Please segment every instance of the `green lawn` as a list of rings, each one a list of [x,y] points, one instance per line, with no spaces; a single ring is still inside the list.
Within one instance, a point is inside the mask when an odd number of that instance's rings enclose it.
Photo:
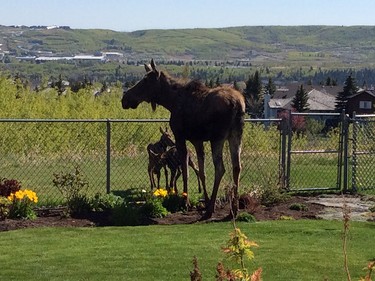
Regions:
[[[101,280],[189,280],[189,272],[192,268],[192,257],[197,256],[204,280],[214,280],[216,263],[225,257],[220,249],[227,241],[232,227],[230,223],[212,223],[204,224],[161,226],[82,228],[50,228],[28,229],[0,233],[0,280],[49,280]],[[250,239],[259,243],[259,248],[255,248],[255,260],[247,265],[252,270],[261,266],[264,272],[263,280],[346,280],[343,265],[342,240],[342,222],[332,221],[300,220],[302,221],[270,221],[253,224],[237,224]],[[362,270],[368,261],[375,258],[375,251],[373,245],[375,241],[375,223],[356,223],[352,222],[350,230],[349,249],[349,266],[353,280],[357,280],[366,273]]]

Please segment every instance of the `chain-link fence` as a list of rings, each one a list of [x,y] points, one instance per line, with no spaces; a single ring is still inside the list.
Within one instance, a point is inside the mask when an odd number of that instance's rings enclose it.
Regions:
[[[79,167],[89,184],[87,193],[91,196],[97,193],[128,190],[132,188],[150,190],[150,180],[148,174],[148,155],[147,146],[158,141],[161,135],[160,128],[164,129],[169,128],[168,120],[8,120],[1,119],[0,124],[0,178],[15,179],[21,182],[23,188],[28,188],[36,191],[42,205],[50,205],[58,203],[63,199],[58,189],[53,183],[54,175],[60,173],[72,173]],[[278,119],[270,120],[248,119],[245,123],[241,158],[242,168],[240,183],[240,192],[278,185],[292,191],[303,190],[341,190],[346,188],[356,190],[375,189],[375,145],[373,140],[375,136],[375,116],[358,116],[347,122],[338,115],[324,116],[305,114],[293,114],[302,120],[289,118],[289,129],[280,129],[287,124]],[[232,171],[229,150],[226,144],[223,157],[226,171],[221,184],[221,192],[232,185]],[[210,193],[214,178],[214,171],[210,147],[206,142],[205,146],[206,158],[205,165],[207,189]],[[198,193],[198,182],[193,170],[189,169],[190,173],[189,184],[189,192]],[[192,152],[192,160],[197,163],[194,148],[188,142],[188,146]],[[162,172],[160,186],[166,187],[166,179]],[[177,188],[182,192],[182,176],[177,181]],[[304,126],[298,126],[301,121]]]
[[[330,189],[340,190],[341,178],[341,162],[343,150],[342,147],[342,122],[340,114],[322,114],[300,113],[290,113],[288,118],[289,124],[287,134],[288,134],[287,165],[287,171],[286,175],[287,181],[286,185],[289,190],[303,191],[332,190]]]
[[[134,188],[150,190],[150,183],[147,170],[148,162],[147,145],[160,139],[160,128],[168,128],[168,120],[2,120],[0,122],[1,133],[0,138],[0,178],[18,179],[24,188],[29,188],[37,192],[41,205],[51,205],[62,201],[62,197],[58,189],[53,184],[54,174],[74,172],[76,166],[80,169],[89,184],[87,192],[90,195],[112,191],[119,191]],[[243,138],[242,157],[241,190],[246,190],[270,184],[278,184],[280,175],[280,141],[279,120],[246,120]],[[224,159],[226,172],[221,185],[221,191],[232,184],[231,168],[228,147],[224,147]],[[206,144],[206,180],[209,191],[213,183],[214,171],[209,144]],[[197,192],[197,179],[190,168],[189,192]],[[182,191],[182,176],[177,183],[178,188]],[[165,188],[165,178],[161,176],[161,186]],[[195,152],[192,160],[196,162]]]
[[[352,120],[353,125],[352,132],[353,145],[352,152],[352,189],[356,191],[361,190],[375,189],[375,175],[374,171],[375,163],[375,115],[363,115],[361,116],[354,116]]]

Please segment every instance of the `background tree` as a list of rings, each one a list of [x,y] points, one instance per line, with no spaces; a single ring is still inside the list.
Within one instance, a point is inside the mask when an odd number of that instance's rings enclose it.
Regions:
[[[185,80],[186,79],[190,77],[190,69],[189,64],[186,63],[183,68],[182,71],[182,76]]]
[[[244,93],[246,104],[246,110],[251,116],[256,117],[260,117],[262,116],[264,107],[263,106],[263,88],[260,77],[258,71],[256,71],[255,74],[250,76],[246,83],[246,87],[244,91]]]
[[[302,84],[301,84],[296,93],[292,101],[292,107],[298,112],[304,112],[308,110],[309,108],[308,99],[308,95]]]
[[[346,79],[344,83],[343,91],[339,92],[337,97],[336,98],[336,103],[335,108],[336,112],[342,112],[342,110],[346,110],[347,108],[348,97],[356,93],[357,93],[358,89],[355,78],[350,74]]]
[[[269,77],[268,82],[265,87],[266,93],[270,94],[271,96],[272,98],[276,90],[276,86],[273,81],[271,77]]]

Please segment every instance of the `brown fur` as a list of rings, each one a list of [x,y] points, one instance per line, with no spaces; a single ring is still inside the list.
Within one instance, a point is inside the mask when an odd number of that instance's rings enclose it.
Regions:
[[[184,193],[188,191],[187,185],[188,171],[188,155],[186,145],[186,140],[190,141],[196,149],[200,176],[206,200],[206,217],[210,217],[214,211],[215,203],[220,182],[225,171],[222,156],[224,142],[228,140],[231,154],[234,186],[233,214],[236,215],[238,202],[238,190],[240,170],[240,152],[245,110],[245,103],[243,95],[239,92],[229,87],[219,87],[210,89],[198,81],[180,81],[157,69],[152,59],[151,65],[145,65],[147,75],[127,92],[123,94],[122,103],[123,109],[135,108],[142,102],[150,102],[153,108],[158,104],[169,110],[171,114],[170,126],[175,137],[177,149],[181,158],[184,187]],[[203,141],[210,141],[215,171],[215,179],[211,198],[208,197],[205,184],[204,161]]]
[[[148,169],[148,173],[150,181],[151,189],[158,188],[160,187],[160,174],[161,169],[165,169],[164,170],[166,181],[166,188],[169,189],[168,182],[168,173],[167,169],[166,164],[161,163],[158,155],[163,153],[167,151],[167,148],[175,145],[167,128],[164,132],[164,130],[160,127],[161,136],[158,142],[152,143],[147,146],[147,150],[149,157]],[[155,182],[154,175],[155,173],[157,177],[157,186]]]
[[[173,146],[168,148],[164,153],[157,154],[152,151],[150,151],[158,161],[156,166],[161,167],[165,167],[165,166],[169,168],[171,172],[171,179],[169,187],[167,186],[168,191],[174,190],[176,194],[178,193],[177,186],[177,180],[180,176],[182,167],[181,158],[175,146]],[[199,175],[199,171],[196,166],[192,159],[192,152],[188,149],[188,164],[194,171],[197,177],[198,187],[198,192],[201,193],[201,187]]]

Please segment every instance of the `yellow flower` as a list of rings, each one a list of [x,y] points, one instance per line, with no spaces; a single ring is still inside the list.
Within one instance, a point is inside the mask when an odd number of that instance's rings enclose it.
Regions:
[[[153,194],[154,196],[159,197],[166,197],[168,195],[168,191],[165,189],[159,188],[155,190]]]
[[[38,198],[35,192],[31,190],[25,189],[27,190],[24,190],[25,195],[29,198],[29,200],[35,203],[39,202],[38,201]]]
[[[35,192],[31,190],[25,189],[27,190],[19,190],[14,193],[11,193],[8,197],[7,196],[8,200],[13,201],[17,200],[20,201],[24,199],[25,197],[29,199],[32,202],[36,203],[38,202],[38,198]]]

